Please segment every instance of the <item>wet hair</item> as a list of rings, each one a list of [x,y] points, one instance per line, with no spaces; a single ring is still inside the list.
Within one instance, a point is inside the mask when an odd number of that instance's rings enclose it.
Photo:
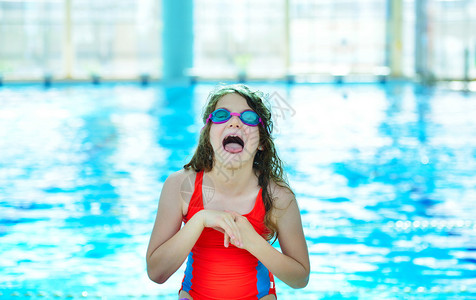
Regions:
[[[225,95],[235,93],[243,97],[246,101],[249,107],[259,115],[262,120],[264,126],[258,124],[259,132],[259,144],[264,150],[258,150],[253,161],[253,168],[254,172],[258,178],[258,183],[262,189],[262,196],[265,209],[265,218],[264,223],[268,230],[265,239],[270,240],[274,237],[276,241],[278,233],[277,226],[272,220],[271,213],[274,207],[273,202],[273,196],[270,190],[270,183],[273,182],[282,187],[286,188],[292,193],[290,188],[284,171],[283,164],[277,153],[272,136],[273,125],[270,108],[269,110],[263,101],[264,95],[258,91],[251,91],[246,85],[232,85],[220,86],[211,92],[202,117],[205,124],[200,134],[198,145],[194,154],[190,161],[184,167],[184,169],[192,169],[197,172],[202,171],[211,171],[214,164],[214,151],[210,142],[210,127],[212,122],[206,123],[208,116],[214,111],[219,100]]]

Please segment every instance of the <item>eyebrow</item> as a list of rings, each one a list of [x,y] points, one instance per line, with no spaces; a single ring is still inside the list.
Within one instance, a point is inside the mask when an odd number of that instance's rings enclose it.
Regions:
[[[225,109],[231,112],[231,110],[229,108],[221,106],[222,107],[218,107],[214,110],[222,109]],[[240,112],[241,113],[243,113],[245,111],[253,111],[254,113],[254,110],[250,108],[246,109],[245,109]]]

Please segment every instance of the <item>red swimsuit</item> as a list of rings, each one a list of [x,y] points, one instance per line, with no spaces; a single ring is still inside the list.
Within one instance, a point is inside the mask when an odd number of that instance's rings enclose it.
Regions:
[[[227,248],[224,247],[224,234],[211,228],[205,228],[189,255],[181,290],[188,292],[196,300],[221,299],[259,299],[269,294],[276,295],[274,277],[261,262],[247,251],[231,245]],[[260,189],[252,211],[244,215],[260,235],[264,234],[267,229],[264,224],[265,210]],[[197,173],[194,190],[184,222],[188,221],[194,214],[203,209],[202,189],[203,171]]]

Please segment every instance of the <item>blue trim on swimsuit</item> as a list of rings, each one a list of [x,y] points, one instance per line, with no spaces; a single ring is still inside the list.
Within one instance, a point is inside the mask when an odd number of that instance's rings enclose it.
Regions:
[[[259,261],[258,260],[258,264],[256,268],[257,272],[257,283],[258,299],[259,299],[269,294],[270,285],[270,281],[269,272],[267,268]]]
[[[190,254],[188,256],[187,264],[185,272],[184,280],[183,281],[182,290],[188,293],[191,289],[192,285],[192,280],[193,274],[192,276],[193,266],[193,254],[191,251]]]

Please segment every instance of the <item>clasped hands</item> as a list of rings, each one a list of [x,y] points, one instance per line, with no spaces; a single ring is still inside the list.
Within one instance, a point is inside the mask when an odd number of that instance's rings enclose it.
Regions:
[[[251,244],[253,239],[259,236],[247,218],[233,211],[221,211],[204,209],[206,210],[200,211],[204,227],[212,228],[221,232],[224,233],[224,246],[229,247],[230,243],[238,248],[245,249]]]

